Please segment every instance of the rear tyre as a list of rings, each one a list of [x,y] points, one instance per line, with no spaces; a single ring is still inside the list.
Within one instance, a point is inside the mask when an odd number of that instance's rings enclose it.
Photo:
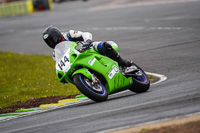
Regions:
[[[98,102],[106,101],[108,96],[107,92],[104,86],[100,83],[93,84],[92,80],[87,78],[84,76],[80,74],[76,74],[73,78],[73,80],[77,88],[86,96],[92,100]]]
[[[133,85],[128,89],[136,93],[142,93],[148,91],[148,90],[150,86],[150,82],[148,77],[144,71],[140,68],[137,66],[137,67],[139,71],[135,72],[134,75],[135,76],[131,76],[133,80]]]

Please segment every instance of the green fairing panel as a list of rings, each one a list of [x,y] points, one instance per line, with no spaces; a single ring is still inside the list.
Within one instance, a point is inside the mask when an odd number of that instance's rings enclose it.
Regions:
[[[61,82],[64,78],[64,75],[63,77],[64,73],[63,71],[56,70],[56,74],[59,81]]]
[[[65,76],[69,73],[65,73],[62,71],[56,70],[56,74],[59,81],[59,82],[66,83],[68,82],[73,83],[73,82],[70,78],[69,80],[67,76]]]
[[[72,74],[72,77],[77,74],[81,74],[88,78],[89,79],[91,79],[91,74],[86,68],[82,68],[80,69],[79,69]]]
[[[116,73],[117,72],[113,73],[113,68],[110,68],[106,75],[105,76],[106,79],[108,83],[106,86],[107,86],[108,89],[109,87],[108,94],[110,94],[115,93],[121,91],[122,91],[130,87],[131,87],[132,79],[133,78],[129,78],[127,79],[124,75],[123,76],[120,72]],[[115,66],[119,69],[118,65],[114,63],[112,66],[112,67]],[[111,73],[115,75],[112,78],[110,75]]]

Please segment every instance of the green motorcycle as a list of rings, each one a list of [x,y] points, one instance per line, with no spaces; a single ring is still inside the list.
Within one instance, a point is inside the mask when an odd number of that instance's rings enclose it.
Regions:
[[[130,90],[136,93],[140,93],[145,92],[149,89],[150,85],[149,79],[145,73],[141,68],[136,65],[129,68],[130,69],[119,67],[118,63],[111,59],[96,52],[92,47],[79,50],[76,50],[77,45],[75,42],[65,41],[58,44],[55,48],[56,70],[56,74],[60,82],[66,83],[68,82],[74,84],[85,96],[97,102],[107,101],[108,95],[129,89]]]

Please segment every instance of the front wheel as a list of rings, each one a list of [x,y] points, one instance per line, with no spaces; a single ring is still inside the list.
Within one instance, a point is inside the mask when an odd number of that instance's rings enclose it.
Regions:
[[[136,93],[142,93],[148,91],[148,90],[150,86],[150,82],[148,77],[144,71],[139,67],[137,66],[138,71],[134,72],[133,76],[131,76],[133,80],[133,86],[132,84],[131,88],[129,88],[130,90]]]
[[[73,80],[77,88],[86,96],[94,101],[99,102],[106,101],[108,96],[107,92],[104,86],[100,83],[96,83],[94,84],[91,79],[89,79],[84,76],[80,74],[76,74],[73,78]]]

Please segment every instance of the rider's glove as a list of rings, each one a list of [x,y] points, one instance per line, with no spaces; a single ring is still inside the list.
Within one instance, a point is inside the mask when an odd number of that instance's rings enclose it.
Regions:
[[[92,46],[93,41],[89,39],[88,39],[83,46],[83,48],[88,48]]]

